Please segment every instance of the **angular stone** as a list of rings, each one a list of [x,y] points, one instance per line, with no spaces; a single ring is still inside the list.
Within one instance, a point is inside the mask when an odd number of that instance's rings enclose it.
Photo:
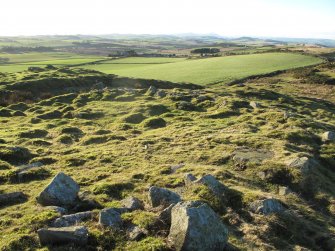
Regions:
[[[149,200],[152,207],[162,206],[167,207],[171,204],[180,202],[181,200],[180,196],[174,192],[171,191],[167,189],[154,186],[153,186],[149,188]]]
[[[166,208],[160,213],[158,217],[159,221],[163,222],[164,224],[169,225],[171,224],[171,214],[172,208],[177,204],[172,204]]]
[[[311,158],[305,157],[299,157],[297,158],[292,160],[288,165],[290,167],[296,168],[300,169],[303,174],[307,174],[313,169],[318,166],[318,162],[315,160]]]
[[[67,209],[63,208],[64,207],[52,206],[48,206],[44,208],[44,209],[48,210],[52,210],[60,214],[61,215],[63,215],[67,213]]]
[[[271,199],[258,200],[251,203],[250,206],[251,211],[258,214],[262,214],[267,215],[269,214],[281,212],[285,210],[285,208],[279,200],[271,198]]]
[[[214,194],[219,195],[223,195],[224,193],[227,189],[228,188],[221,183],[213,176],[209,174],[204,176],[196,182],[204,185],[208,187]]]
[[[42,245],[55,244],[60,244],[73,243],[79,245],[85,245],[87,244],[88,236],[88,230],[83,226],[78,226],[74,227],[54,228],[46,228],[40,229],[37,231],[40,242]]]
[[[79,190],[79,185],[70,177],[61,172],[60,171],[40,194],[37,198],[37,200],[41,205],[48,206],[68,206],[73,204],[77,198]]]
[[[176,251],[191,251],[214,250],[224,250],[226,246],[228,237],[228,231],[226,227],[222,222],[219,216],[205,203],[198,201],[190,201],[186,202],[180,202],[172,208],[172,219],[169,237],[168,240]]]
[[[99,224],[105,226],[111,227],[117,229],[121,228],[122,224],[122,220],[120,212],[115,208],[108,208],[101,210],[99,214]]]
[[[69,215],[65,215],[61,217],[56,219],[52,224],[53,227],[67,227],[76,225],[81,222],[87,220],[91,219],[93,214],[91,211],[87,211],[89,212],[81,212]]]
[[[146,236],[149,233],[146,230],[134,225],[132,226],[128,229],[128,234],[129,240],[134,241],[138,241]]]
[[[335,132],[329,131],[326,132],[322,134],[322,139],[324,142],[335,141]]]
[[[134,197],[129,197],[121,201],[121,203],[123,207],[128,209],[129,211],[140,210],[144,208],[143,205],[143,203],[138,199]]]

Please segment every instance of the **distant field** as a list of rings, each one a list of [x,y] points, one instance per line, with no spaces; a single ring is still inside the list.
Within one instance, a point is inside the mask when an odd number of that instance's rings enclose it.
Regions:
[[[269,73],[274,71],[294,68],[317,64],[323,62],[319,58],[297,54],[289,53],[268,53],[264,54],[257,54],[221,57],[202,59],[190,60],[182,60],[175,62],[156,64],[138,64],[137,60],[150,60],[146,58],[144,59],[138,58],[120,59],[119,62],[123,60],[123,63],[116,64],[114,59],[112,63],[104,63],[93,65],[88,65],[83,68],[86,68],[101,71],[105,73],[109,73],[116,74],[121,76],[165,80],[175,82],[188,82],[202,85],[219,82],[227,82],[254,75]]]

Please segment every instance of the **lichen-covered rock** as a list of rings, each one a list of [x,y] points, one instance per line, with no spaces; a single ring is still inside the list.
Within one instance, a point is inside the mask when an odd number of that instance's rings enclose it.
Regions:
[[[214,250],[224,250],[226,246],[228,237],[228,230],[219,217],[207,204],[199,201],[190,201],[188,202],[180,202],[172,208],[172,218],[170,232],[168,238],[168,240],[175,250],[191,251]]]
[[[122,220],[121,216],[120,211],[115,208],[107,208],[102,210],[101,210],[99,214],[99,224],[105,226],[111,227],[117,229],[119,229],[122,225]]]
[[[46,228],[40,229],[37,231],[40,242],[43,245],[56,244],[60,244],[73,243],[79,245],[83,245],[87,244],[88,236],[88,230],[83,226],[78,226],[74,227],[52,228]]]
[[[285,210],[285,208],[281,202],[279,200],[271,198],[271,199],[258,200],[251,203],[250,206],[250,210],[255,213],[260,214],[269,215],[267,214],[277,213],[281,212]]]
[[[162,206],[167,207],[172,204],[180,202],[181,200],[180,196],[174,192],[167,189],[154,186],[153,186],[149,188],[149,200],[152,207]]]
[[[72,178],[61,172],[60,171],[40,194],[37,198],[37,200],[41,205],[48,206],[67,206],[71,205],[76,201],[78,194],[79,190],[79,186]]]
[[[122,206],[130,211],[139,210],[143,209],[143,203],[137,198],[133,197],[129,197],[121,201]]]
[[[147,230],[141,228],[135,225],[133,225],[129,228],[127,229],[129,240],[134,241],[138,241],[143,238],[148,234]]]
[[[57,227],[67,227],[76,225],[81,222],[87,220],[91,219],[93,214],[91,211],[87,211],[89,212],[81,212],[69,215],[65,215],[56,219],[52,224],[52,226]]]

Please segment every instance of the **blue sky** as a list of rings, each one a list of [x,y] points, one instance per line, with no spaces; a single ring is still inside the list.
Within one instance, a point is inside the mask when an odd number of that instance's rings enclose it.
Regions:
[[[100,34],[123,33],[169,34],[184,33],[215,33],[226,36],[248,36],[328,38],[335,39],[335,0],[224,0],[95,0],[59,0],[55,1],[39,0],[1,0],[0,35],[27,35],[50,34]]]

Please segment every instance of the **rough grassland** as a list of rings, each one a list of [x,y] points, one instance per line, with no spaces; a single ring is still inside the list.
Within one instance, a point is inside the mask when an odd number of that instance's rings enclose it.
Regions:
[[[297,54],[283,53],[267,53],[265,54],[260,54],[233,56],[212,58],[193,60],[187,60],[180,62],[166,64],[152,65],[122,64],[124,65],[106,64],[90,65],[85,68],[101,71],[105,73],[111,73],[123,76],[132,77],[152,79],[166,80],[174,82],[188,82],[202,85],[219,82],[228,82],[236,79],[248,77],[248,76],[269,73],[275,71],[317,64],[323,61],[315,57]]]

